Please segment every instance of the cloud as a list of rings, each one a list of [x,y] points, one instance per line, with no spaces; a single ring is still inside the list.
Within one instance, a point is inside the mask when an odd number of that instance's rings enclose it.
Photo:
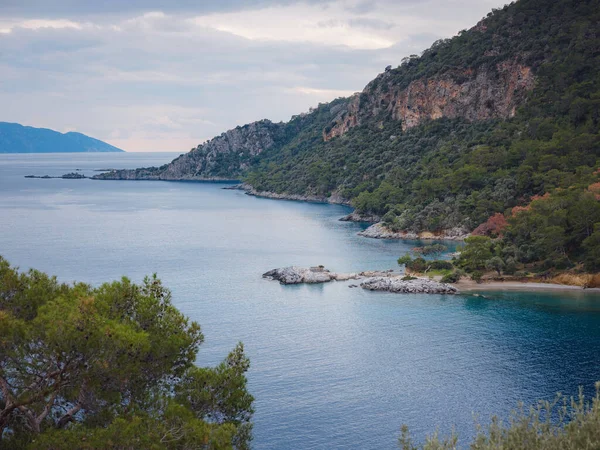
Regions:
[[[0,4],[0,102],[0,120],[61,130],[72,128],[128,150],[160,150],[185,151],[201,142],[237,125],[260,119],[285,120],[319,103],[359,91],[388,64],[398,65],[403,57],[423,50],[439,37],[448,37],[474,24],[492,8],[503,4],[489,0],[465,0],[461,2],[444,0],[377,0],[367,3],[359,0],[265,1],[127,1],[82,2],[78,0],[2,0]]]

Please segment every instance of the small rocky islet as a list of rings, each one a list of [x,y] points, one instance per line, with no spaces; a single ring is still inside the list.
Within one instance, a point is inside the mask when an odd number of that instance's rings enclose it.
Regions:
[[[61,176],[54,176],[46,175],[42,176],[30,175],[26,175],[25,178],[51,179],[84,179],[89,178],[84,175],[76,172],[70,172],[72,173],[65,174]],[[82,169],[78,169],[76,170],[80,170]]]
[[[406,279],[405,275],[390,270],[386,271],[368,271],[353,273],[338,273],[332,272],[322,266],[306,268],[294,266],[277,268],[264,273],[261,277],[271,280],[278,281],[283,285],[298,284],[316,284],[334,281],[361,280],[360,287],[367,290],[400,293],[454,294],[461,293],[457,288],[449,284],[439,282],[425,278],[414,278]]]

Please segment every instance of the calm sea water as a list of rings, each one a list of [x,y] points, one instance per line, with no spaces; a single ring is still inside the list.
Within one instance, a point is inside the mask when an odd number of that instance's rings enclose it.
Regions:
[[[394,268],[396,259],[416,243],[372,240],[356,236],[361,226],[336,220],[348,211],[347,207],[256,199],[216,184],[194,183],[24,179],[24,175],[60,175],[78,169],[91,176],[94,169],[160,165],[173,159],[174,154],[59,154],[51,155],[0,155],[0,253],[22,269],[33,267],[55,274],[63,281],[78,280],[96,284],[125,275],[137,281],[156,271],[173,292],[175,305],[202,325],[206,338],[197,363],[208,366],[219,362],[241,339],[251,359],[250,388],[256,398],[255,449],[394,449],[401,424],[408,424],[418,441],[438,427],[443,434],[455,426],[464,444],[474,432],[474,415],[485,423],[494,412],[505,418],[520,400],[552,399],[557,391],[573,395],[581,384],[589,393],[600,376],[600,297],[580,293],[560,294],[495,293],[484,298],[473,296],[400,295],[366,292],[339,282],[315,286],[284,286],[261,279],[262,272],[282,265],[324,265],[338,271]]]

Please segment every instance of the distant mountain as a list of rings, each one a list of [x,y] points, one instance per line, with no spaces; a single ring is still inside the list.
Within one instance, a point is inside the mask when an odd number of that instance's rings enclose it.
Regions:
[[[49,129],[29,127],[14,123],[0,122],[0,153],[65,153],[88,152],[123,152],[123,150],[110,145],[102,141],[92,138],[80,133],[70,132],[64,134]]]

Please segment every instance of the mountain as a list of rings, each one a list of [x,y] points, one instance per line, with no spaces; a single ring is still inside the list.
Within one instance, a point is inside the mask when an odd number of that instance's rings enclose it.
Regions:
[[[520,0],[492,12],[473,27],[452,38],[437,41],[421,55],[404,58],[396,68],[389,67],[366,86],[362,92],[323,104],[282,124],[264,120],[231,130],[201,145],[166,166],[128,171],[115,171],[97,176],[103,179],[155,179],[159,180],[242,179],[255,193],[295,198],[299,196],[350,203],[361,213],[383,217],[383,226],[393,231],[428,231],[440,234],[453,229],[459,234],[474,229],[496,213],[504,213],[553,191],[573,188],[582,189],[598,181],[600,154],[600,0]]]
[[[92,138],[80,133],[70,132],[63,134],[49,129],[29,127],[14,123],[0,122],[0,153],[60,153],[87,152],[123,152],[123,150],[110,145],[102,141]]]

